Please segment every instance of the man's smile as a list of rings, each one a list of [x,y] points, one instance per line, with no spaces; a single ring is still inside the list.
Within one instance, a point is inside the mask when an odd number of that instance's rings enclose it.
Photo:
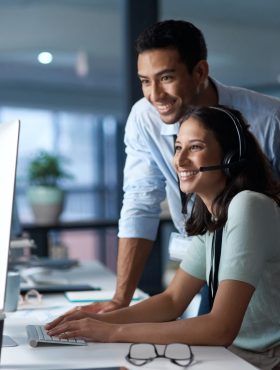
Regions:
[[[153,103],[154,107],[156,108],[160,115],[161,114],[166,114],[170,113],[173,109],[174,106],[176,102],[176,99],[172,99],[174,100],[164,103]]]

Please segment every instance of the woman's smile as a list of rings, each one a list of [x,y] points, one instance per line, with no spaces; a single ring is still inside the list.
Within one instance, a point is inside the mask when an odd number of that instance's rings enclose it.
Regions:
[[[195,176],[199,173],[199,170],[181,170],[183,171],[179,171],[178,173],[180,181],[186,181]]]

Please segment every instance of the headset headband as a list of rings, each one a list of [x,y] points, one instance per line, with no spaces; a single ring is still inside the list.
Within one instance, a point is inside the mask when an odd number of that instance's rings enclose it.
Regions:
[[[240,161],[245,160],[246,156],[246,142],[243,129],[238,118],[231,112],[225,109],[220,107],[210,106],[211,109],[215,109],[220,111],[226,114],[231,120],[234,124],[235,129],[238,137],[239,149],[239,156],[238,161]]]

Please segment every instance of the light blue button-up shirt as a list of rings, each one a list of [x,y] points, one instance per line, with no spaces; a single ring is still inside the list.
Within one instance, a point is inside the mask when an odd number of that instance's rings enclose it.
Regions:
[[[174,149],[174,136],[178,131],[179,124],[166,124],[161,121],[159,115],[152,105],[144,97],[134,105],[128,118],[125,133],[125,141],[127,158],[124,170],[124,194],[123,205],[119,222],[119,237],[126,237],[143,238],[151,240],[155,239],[159,222],[160,204],[167,196],[171,216],[175,226],[180,233],[184,233],[184,219],[181,211],[182,207],[176,174],[172,164]],[[220,104],[224,104],[241,111],[250,124],[251,128],[276,171],[280,176],[280,100],[257,93],[246,89],[226,86],[221,84],[215,80],[212,80],[217,89]]]

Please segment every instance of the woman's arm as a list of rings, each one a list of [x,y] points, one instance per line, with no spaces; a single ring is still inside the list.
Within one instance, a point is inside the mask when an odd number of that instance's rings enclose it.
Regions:
[[[168,287],[164,292],[124,309],[102,315],[102,320],[113,323],[161,322],[175,320],[183,313],[197,292],[198,292],[205,282],[190,275],[181,269],[178,269],[173,279]]]
[[[227,346],[231,344],[237,335],[241,325],[248,305],[254,290],[252,286],[246,283],[238,281],[229,280],[221,282],[217,294],[212,311],[209,314],[188,319],[175,321],[166,323],[138,324],[123,325],[116,328],[114,335],[111,338],[113,342],[146,342],[162,344],[178,342],[193,345],[218,345]]]
[[[94,314],[80,310],[70,311],[51,322],[46,327],[48,330],[56,327],[67,321],[71,321],[74,319],[79,319],[87,317],[110,323],[126,323],[149,322],[160,322],[174,320],[182,314],[193,298],[194,296],[200,289],[205,282],[188,274],[180,268],[176,273],[168,288],[162,293],[154,296],[143,301],[126,308],[123,308],[112,312],[101,314]]]
[[[179,342],[194,345],[220,345],[227,346],[231,344],[238,333],[249,302],[255,289],[251,285],[239,281],[229,280],[221,282],[218,290],[212,311],[209,314],[193,318],[168,322],[158,322],[165,321],[169,315],[164,311],[173,306],[170,302],[162,307],[158,307],[158,303],[163,304],[164,293],[132,307],[120,310],[124,314],[123,319],[126,323],[122,324],[117,323],[121,317],[115,317],[116,321],[106,320],[108,322],[103,322],[87,317],[73,319],[68,319],[57,326],[52,333],[52,335],[60,335],[64,338],[70,338],[74,336],[84,337],[91,341],[112,342],[145,342],[161,344]],[[137,314],[143,319],[141,323],[135,315]],[[137,323],[127,323],[134,319]],[[117,315],[118,311],[107,316]],[[173,308],[172,312],[174,316],[176,310]],[[186,274],[180,270],[179,274]],[[149,320],[144,320],[146,315]],[[148,322],[151,317],[153,322]],[[124,318],[128,313],[128,319]],[[152,306],[147,305],[150,301]],[[182,286],[179,291],[182,293]],[[152,310],[157,306],[156,311]],[[153,304],[157,302],[156,306]]]

